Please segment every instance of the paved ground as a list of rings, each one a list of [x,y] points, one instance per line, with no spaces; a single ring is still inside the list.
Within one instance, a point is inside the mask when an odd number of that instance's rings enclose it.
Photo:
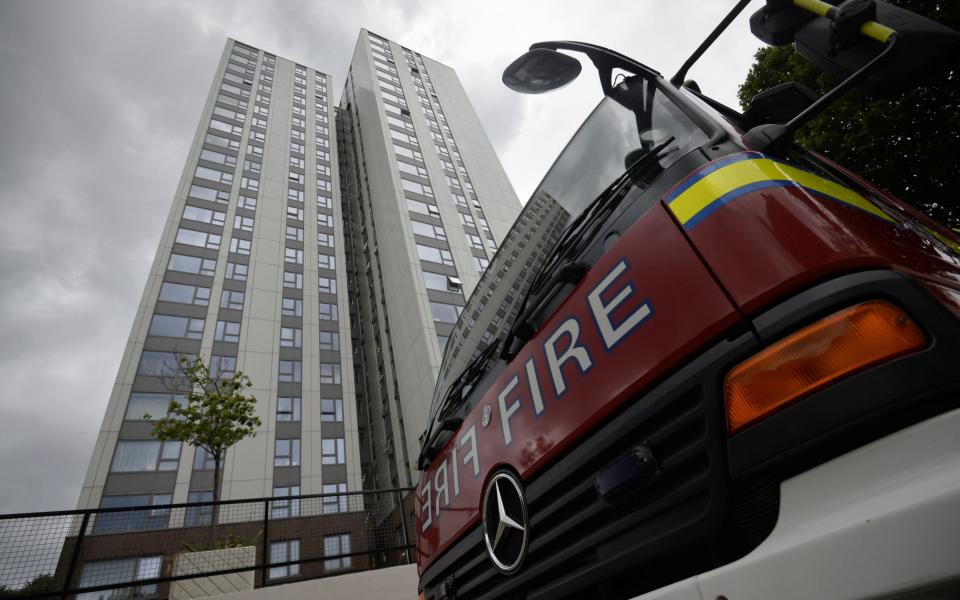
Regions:
[[[271,586],[255,590],[208,597],[212,600],[342,600],[346,598],[353,600],[415,600],[417,596],[417,586],[418,578],[415,564],[387,568],[276,586]]]

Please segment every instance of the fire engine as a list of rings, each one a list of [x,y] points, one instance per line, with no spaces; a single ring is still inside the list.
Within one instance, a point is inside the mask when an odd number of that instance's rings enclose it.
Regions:
[[[565,41],[537,43],[503,72],[504,84],[524,94],[561,88],[581,73],[580,53],[597,68],[604,97],[562,152],[522,211],[467,303],[446,348],[420,458],[416,508],[421,599],[615,597],[710,599],[960,597],[960,245],[956,234],[832,161],[793,142],[795,133],[853,86],[880,93],[942,75],[945,61],[956,61],[960,35],[947,27],[885,2],[850,0],[834,5],[815,0],[769,0],[750,18],[751,31],[769,45],[789,45],[840,82],[822,97],[793,82],[763,91],[742,114],[710,98],[686,77],[687,71],[750,1],[741,0],[669,81],[651,67],[594,44]]]

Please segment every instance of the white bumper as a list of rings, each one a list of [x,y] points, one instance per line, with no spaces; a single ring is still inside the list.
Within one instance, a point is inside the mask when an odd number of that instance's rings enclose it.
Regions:
[[[779,518],[772,533],[757,549],[738,561],[639,597],[643,600],[771,600],[846,599],[869,598],[916,592],[923,598],[960,598],[960,409],[902,430],[782,483]]]

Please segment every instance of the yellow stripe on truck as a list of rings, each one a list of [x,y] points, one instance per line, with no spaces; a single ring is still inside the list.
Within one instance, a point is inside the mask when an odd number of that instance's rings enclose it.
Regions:
[[[793,187],[855,207],[888,222],[897,222],[864,196],[840,184],[776,160],[769,159],[758,153],[748,152],[711,163],[692,176],[693,183],[683,182],[665,198],[671,211],[686,229],[693,228],[716,210],[746,194],[763,189],[775,187]]]

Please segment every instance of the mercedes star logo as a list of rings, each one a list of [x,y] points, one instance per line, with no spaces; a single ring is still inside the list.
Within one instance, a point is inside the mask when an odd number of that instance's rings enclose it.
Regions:
[[[526,552],[529,535],[529,527],[526,503],[519,482],[510,471],[500,471],[493,476],[487,485],[483,500],[483,523],[484,537],[488,554],[495,565],[502,573],[511,573],[517,570],[522,562]]]

